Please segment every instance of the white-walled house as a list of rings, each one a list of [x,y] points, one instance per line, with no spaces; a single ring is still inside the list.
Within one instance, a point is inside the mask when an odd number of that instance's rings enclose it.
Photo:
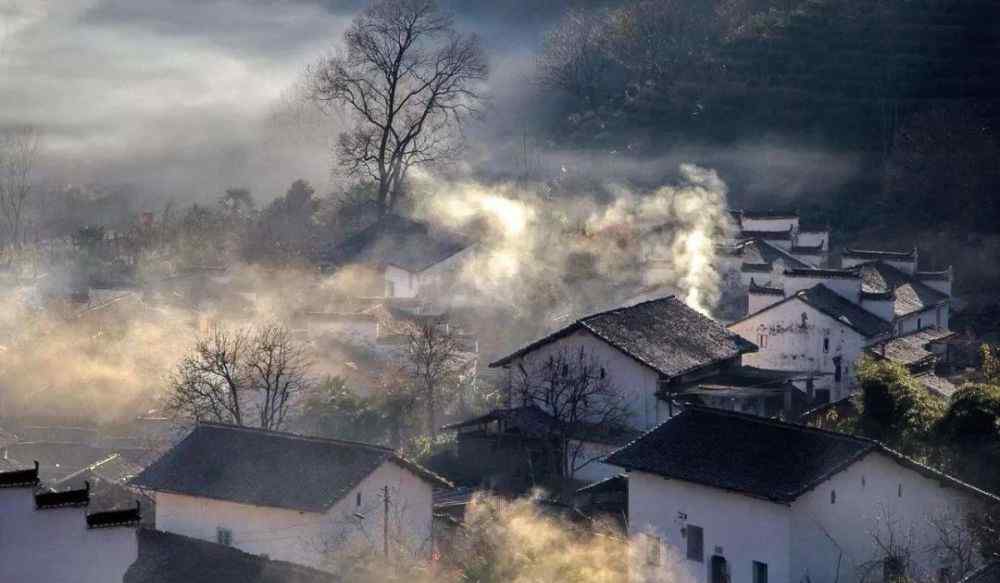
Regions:
[[[673,295],[586,316],[490,364],[506,370],[509,405],[520,405],[513,393],[522,376],[537,377],[545,367],[582,353],[595,366],[600,368],[601,378],[617,391],[628,408],[628,425],[634,429],[644,430],[654,426],[671,415],[670,405],[659,396],[673,384],[684,384],[741,367],[741,356],[756,350],[754,344],[729,331],[722,325],[692,309]],[[545,403],[535,403],[544,408]]]
[[[128,568],[137,558],[136,528],[140,519],[138,508],[87,514],[90,488],[57,492],[40,489],[37,463],[35,468],[0,473],[0,582],[34,581],[44,582],[69,581],[84,583],[120,582]]]
[[[816,284],[777,301],[729,325],[730,330],[758,346],[758,351],[744,357],[745,364],[760,368],[800,372],[813,375],[814,396],[820,401],[838,400],[849,395],[855,383],[856,362],[863,353],[865,347],[890,335],[891,324],[853,303],[823,284]]]
[[[428,224],[396,215],[388,215],[379,222],[361,231],[326,254],[325,262],[339,268],[349,266],[357,268],[359,274],[365,271],[375,275],[376,288],[367,292],[377,297],[408,299],[426,297],[446,290],[473,253],[476,247],[460,236],[437,229]]]
[[[628,470],[628,531],[638,548],[635,576],[654,576],[662,570],[682,570],[697,582],[764,583],[773,582],[850,583],[878,579],[898,568],[898,554],[909,553],[909,573],[916,580],[948,581],[962,565],[941,548],[937,527],[967,528],[967,519],[1000,502],[999,498],[914,461],[871,440],[763,418],[711,409],[690,408],[608,457],[607,462]],[[878,542],[886,543],[891,535],[898,547],[895,555],[882,551]]]
[[[136,477],[132,483],[155,493],[157,530],[235,547],[245,552],[324,570],[333,568],[339,551],[356,550],[357,546],[388,544],[393,552],[408,552],[427,557],[431,549],[432,493],[434,486],[450,486],[446,481],[388,449],[373,445],[203,422],[171,450]],[[383,535],[388,510],[388,541]]]

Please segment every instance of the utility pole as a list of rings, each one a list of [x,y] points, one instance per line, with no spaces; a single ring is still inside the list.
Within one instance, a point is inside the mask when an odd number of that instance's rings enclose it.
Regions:
[[[389,545],[388,541],[389,527],[389,513],[390,497],[387,483],[384,487],[384,520],[383,524],[384,536],[384,541],[383,549],[385,558],[388,559],[389,553]]]

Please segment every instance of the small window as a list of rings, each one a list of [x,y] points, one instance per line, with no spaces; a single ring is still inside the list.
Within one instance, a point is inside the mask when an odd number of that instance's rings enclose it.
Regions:
[[[752,583],[768,583],[768,564],[761,562],[753,561]]]
[[[831,490],[830,495],[830,503],[835,505],[836,501],[836,492],[835,490]]]
[[[661,541],[659,537],[652,535],[647,535],[647,552],[646,561],[647,565],[660,565]]]
[[[702,527],[691,525],[687,525],[685,528],[687,543],[687,559],[697,561],[702,563],[704,559],[703,546],[703,531]]]
[[[569,368],[567,364],[563,364],[561,369],[561,373],[563,377],[567,377],[569,374]]]
[[[897,494],[898,497],[902,497],[903,491],[901,482],[899,485],[898,483]]]
[[[605,379],[606,377],[606,371],[604,367],[601,367],[600,372],[600,379]]]
[[[758,346],[761,348],[766,348],[767,344],[767,335],[761,333],[758,337]]]
[[[823,349],[824,353],[830,352],[829,351],[829,347],[830,343],[828,337],[823,338]]]
[[[866,478],[867,477],[863,476],[861,478],[861,484],[862,488],[865,488],[866,486]]]
[[[232,546],[232,531],[226,528],[218,527],[217,530],[217,542],[222,545],[228,546]]]
[[[356,493],[356,506],[360,508],[362,500],[362,495],[360,491]]]
[[[917,330],[923,329],[922,328],[922,320],[923,319],[919,318],[917,320]]]

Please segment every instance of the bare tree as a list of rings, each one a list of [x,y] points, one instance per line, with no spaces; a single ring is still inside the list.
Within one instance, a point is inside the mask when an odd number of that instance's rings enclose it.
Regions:
[[[247,328],[231,331],[217,325],[207,334],[198,338],[192,351],[182,359],[170,381],[170,408],[177,413],[198,419],[246,425],[256,416],[256,425],[264,429],[277,430],[282,426],[294,397],[308,386],[308,362],[301,347],[293,339],[286,328],[275,325],[268,325],[257,328]]]
[[[39,151],[39,134],[34,128],[24,127],[0,134],[0,217],[2,217],[5,243],[8,247],[19,248],[23,242],[25,208],[31,192],[32,184],[32,173]]]
[[[410,167],[444,160],[456,155],[461,136],[461,127],[467,116],[477,112],[484,101],[478,85],[487,78],[488,68],[478,38],[473,35],[461,35],[454,30],[452,17],[440,11],[434,0],[379,0],[357,17],[345,35],[346,51],[341,55],[326,59],[310,71],[313,99],[322,106],[343,105],[357,122],[352,131],[340,134],[337,151],[340,163],[349,173],[371,179],[377,186],[376,200],[380,217],[391,211],[403,195],[406,176]]]
[[[556,422],[550,439],[558,444],[561,455],[560,470],[563,477],[572,477],[574,473],[592,461],[584,456],[585,441],[615,432],[623,427],[627,418],[627,410],[621,394],[611,382],[603,364],[584,348],[573,351],[562,351],[552,355],[531,369],[519,367],[518,391],[524,404],[534,404],[554,417]]]
[[[462,381],[463,377],[469,373],[473,362],[464,349],[461,339],[451,326],[437,322],[423,322],[412,325],[408,334],[407,357],[415,383],[426,410],[427,433],[433,438],[437,437],[438,410],[443,404],[443,400],[454,393]]]

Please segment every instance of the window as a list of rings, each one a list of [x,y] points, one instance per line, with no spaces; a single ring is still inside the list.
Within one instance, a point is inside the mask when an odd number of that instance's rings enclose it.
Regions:
[[[561,373],[563,377],[567,377],[569,374],[569,368],[567,364],[563,364],[561,368]]]
[[[217,543],[227,546],[232,546],[232,531],[226,528],[218,527],[217,530]]]
[[[923,319],[919,318],[917,320],[917,327],[916,325],[917,330],[923,329],[922,328],[922,320]]]
[[[761,562],[753,561],[752,583],[768,583],[768,564]]]
[[[830,343],[828,337],[823,338],[823,349],[824,353],[830,352],[829,351],[829,347]]]
[[[356,493],[356,506],[360,508],[362,500],[362,495],[360,491]]]
[[[646,565],[659,565],[660,563],[661,541],[659,537],[652,535],[647,535],[647,548]]]
[[[867,477],[863,476],[861,478],[861,484],[862,488],[865,488],[866,486],[866,478]]]
[[[601,367],[600,372],[600,379],[605,379],[606,377],[606,371],[604,367]]]
[[[839,355],[833,358],[834,368],[835,366],[834,375],[834,380],[838,383],[842,381],[842,372],[841,365],[842,359]]]
[[[767,338],[768,338],[766,334],[759,334],[758,339],[758,346],[761,348],[766,348],[767,344]]]
[[[897,495],[898,497],[902,497],[903,490],[902,487],[902,483],[898,484]]]
[[[836,492],[835,490],[831,490],[830,495],[830,503],[835,505],[836,501]]]
[[[703,546],[703,530],[700,526],[686,525],[685,531],[687,542],[687,559],[697,561],[702,563],[704,559]]]

